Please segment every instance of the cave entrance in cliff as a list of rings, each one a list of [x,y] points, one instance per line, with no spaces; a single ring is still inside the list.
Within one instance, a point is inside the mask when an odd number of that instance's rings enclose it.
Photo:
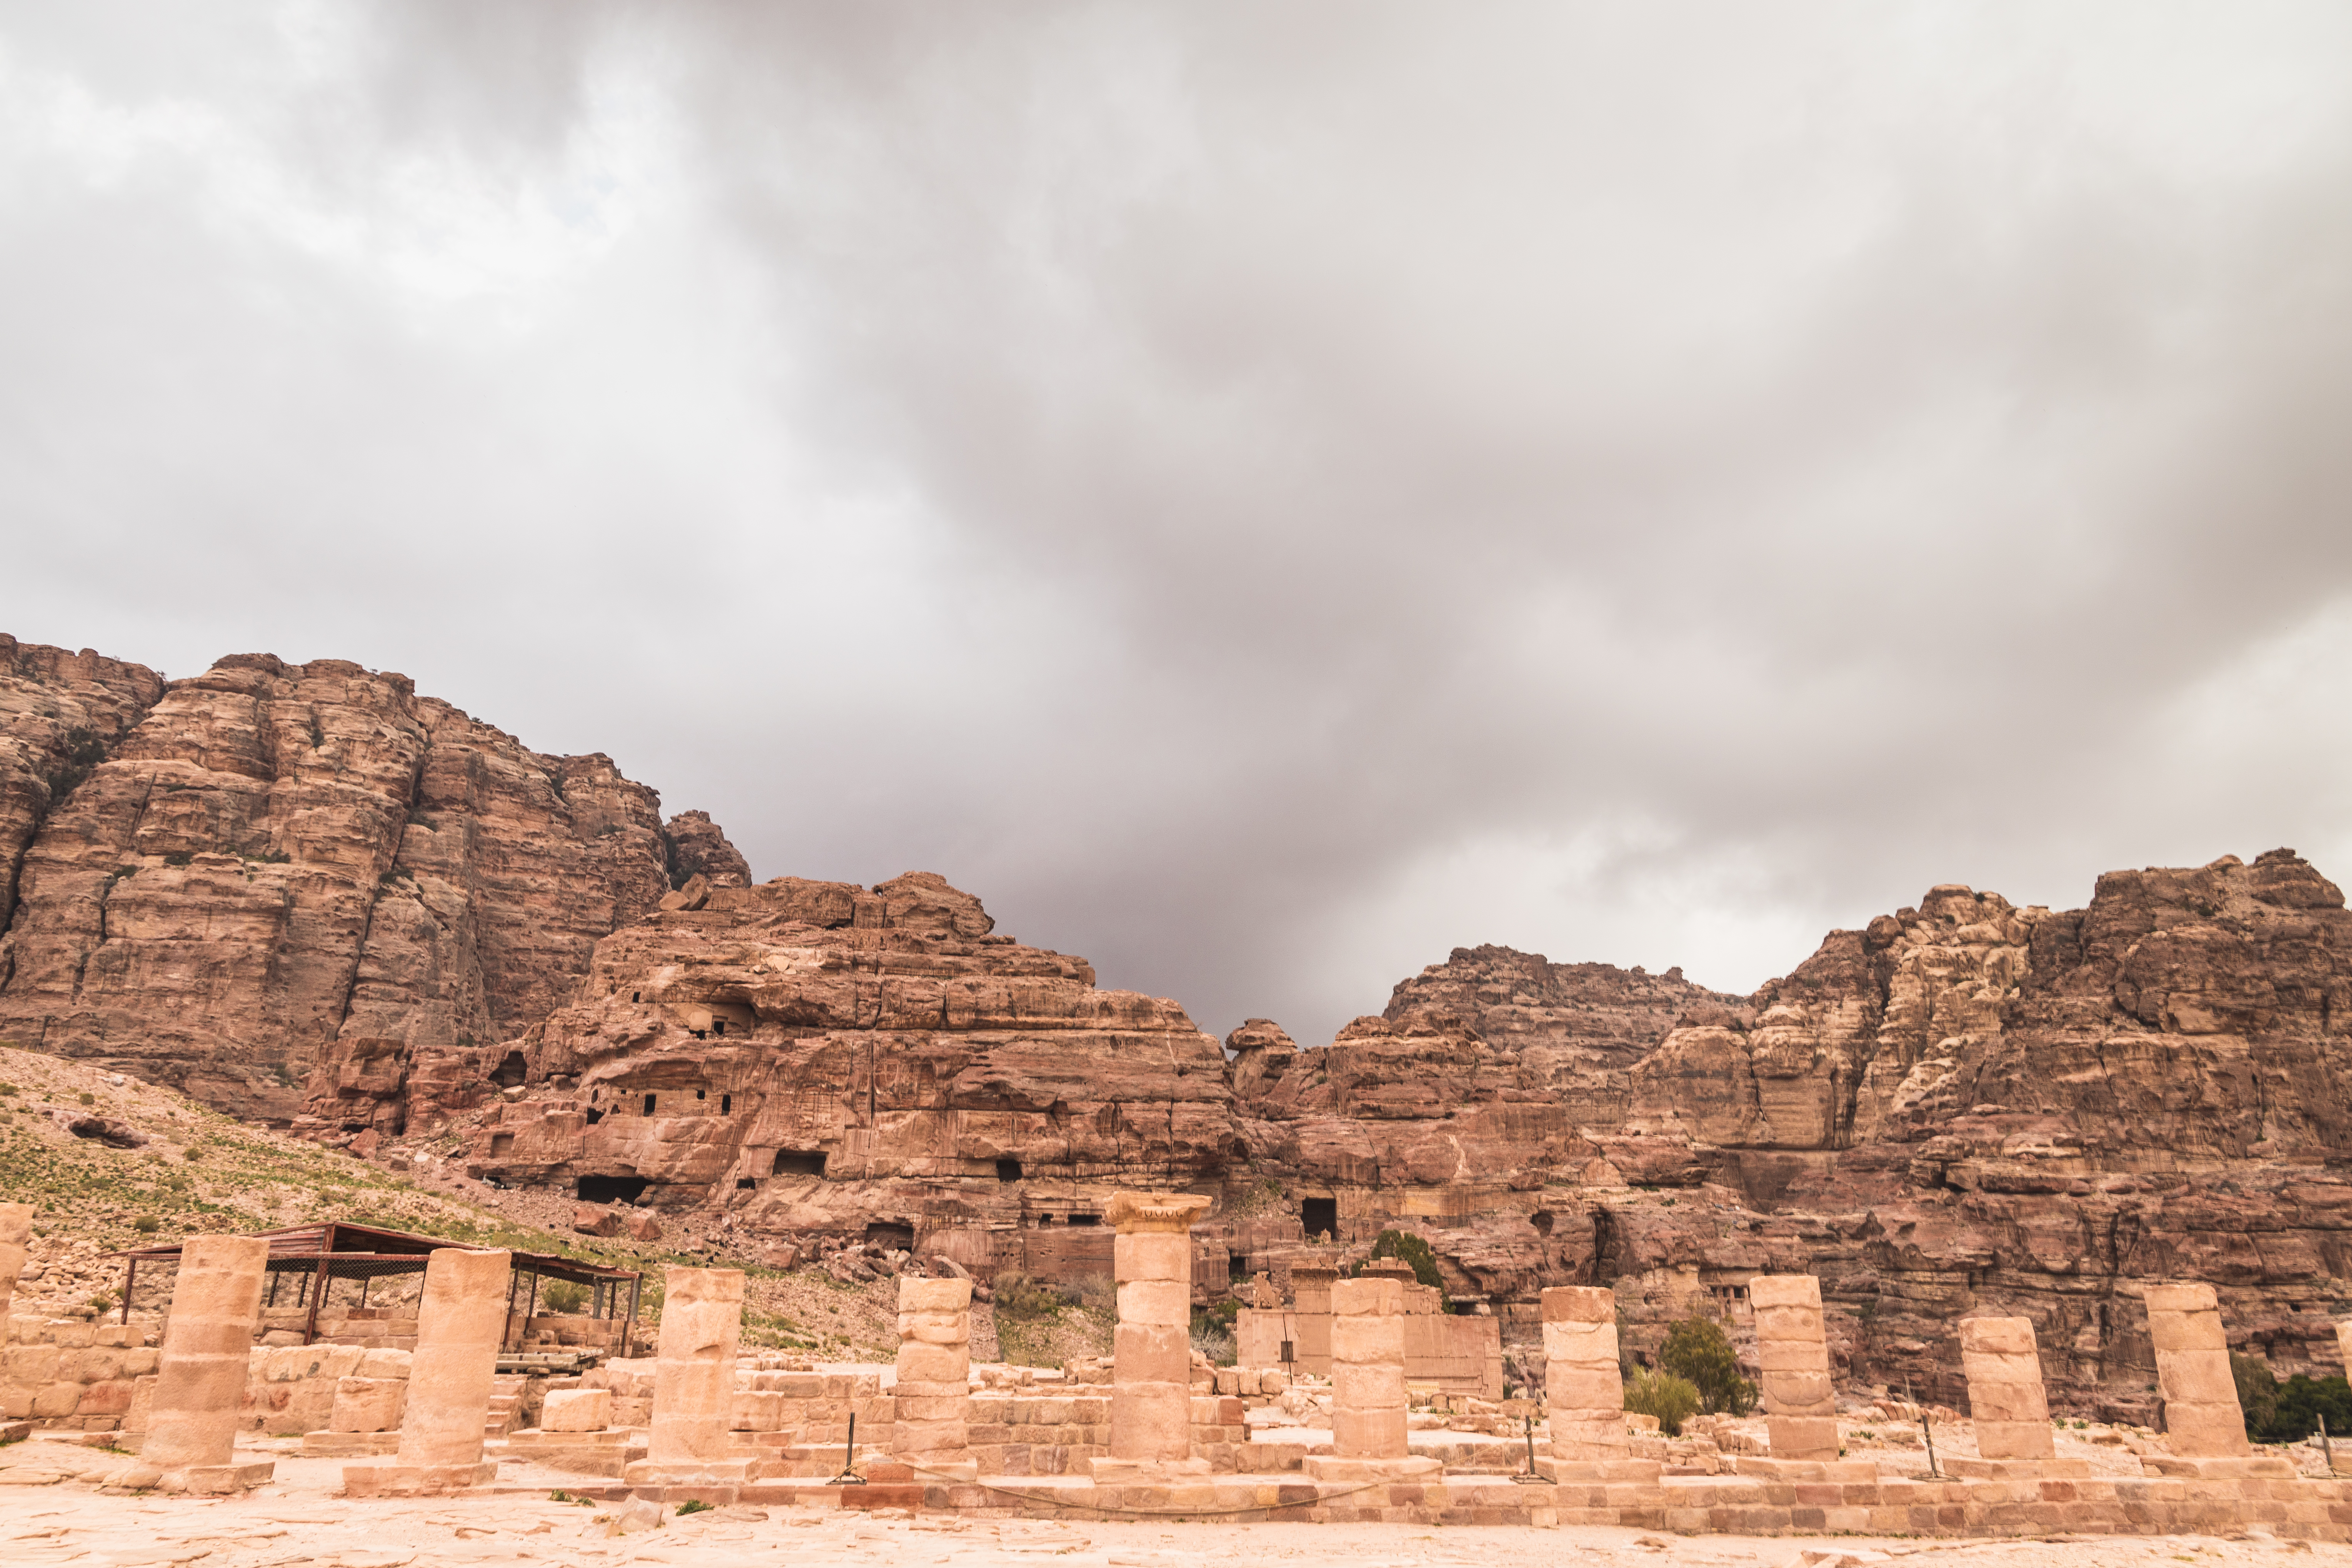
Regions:
[[[771,1174],[779,1175],[824,1176],[825,1168],[826,1157],[824,1152],[780,1150],[774,1155]]]
[[[632,1176],[583,1175],[577,1180],[576,1195],[582,1202],[636,1204],[650,1184],[647,1178]]]
[[[888,1222],[873,1222],[866,1227],[865,1238],[867,1245],[911,1252],[914,1245],[915,1233],[912,1225]]]
[[[519,1087],[526,1081],[528,1075],[528,1065],[521,1051],[514,1050],[509,1052],[489,1076],[489,1080],[502,1089]]]
[[[1328,1232],[1336,1237],[1338,1230],[1337,1200],[1331,1197],[1315,1198],[1302,1198],[1300,1215],[1303,1229],[1308,1239]]]
[[[995,1173],[998,1180],[1003,1183],[1013,1183],[1023,1180],[1024,1173],[1022,1163],[1017,1158],[1004,1157],[995,1161]]]

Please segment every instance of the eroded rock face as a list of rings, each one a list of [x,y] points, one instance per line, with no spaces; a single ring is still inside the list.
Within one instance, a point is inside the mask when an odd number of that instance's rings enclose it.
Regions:
[[[665,909],[604,940],[572,1000],[513,1043],[526,1065],[523,1091],[500,1097],[474,1131],[467,1167],[510,1184],[561,1184],[590,1202],[621,1198],[663,1208],[717,1204],[753,1237],[803,1231],[903,1230],[902,1242],[986,1262],[986,1227],[1092,1214],[1119,1188],[1217,1182],[1238,1147],[1222,1050],[1172,1001],[1097,988],[1087,962],[997,935],[979,900],[922,872],[867,888],[786,878],[751,888],[710,887],[697,908]],[[455,1073],[482,1086],[487,1056],[478,1052]]]
[[[197,678],[164,684],[152,671],[9,643],[16,676],[0,680],[1,756],[0,800],[40,800],[35,826],[13,864],[16,907],[0,947],[0,1027],[20,1042],[169,1082],[235,1114],[341,1132],[399,1127],[406,1066],[418,1049],[498,1040],[543,1018],[585,972],[595,940],[649,910],[668,889],[657,797],[601,756],[545,757],[444,703],[416,696],[406,678],[331,659],[292,666],[268,655],[232,656]],[[71,791],[49,801],[23,781],[80,731],[101,738]]]
[[[114,747],[163,692],[163,678],[143,667],[104,658],[87,648],[77,653],[44,645],[20,643],[13,637],[0,633],[0,931],[14,914],[20,864],[44,818]],[[0,985],[5,985],[6,970],[0,966]]]

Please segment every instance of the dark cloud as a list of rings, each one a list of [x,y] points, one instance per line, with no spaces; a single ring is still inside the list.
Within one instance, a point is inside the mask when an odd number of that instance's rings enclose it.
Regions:
[[[1108,981],[1179,996],[1213,1029],[1264,1012],[1316,1038],[1454,944],[1492,940],[1747,986],[1794,964],[1819,934],[1959,879],[2031,901],[2080,902],[2097,869],[2292,845],[2352,870],[2351,749],[2332,733],[2352,654],[2352,31],[2330,7],[1991,16],[1949,7],[709,6],[457,5],[0,10],[0,462],[14,631],[187,669],[244,647],[389,666],[547,749],[595,750],[726,825],[760,870],[874,879],[924,866],[980,891],[1012,930],[1094,957]]]

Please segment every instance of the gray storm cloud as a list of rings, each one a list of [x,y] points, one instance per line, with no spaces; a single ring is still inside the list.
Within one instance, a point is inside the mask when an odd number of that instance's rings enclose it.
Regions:
[[[2073,905],[2099,869],[2294,845],[2338,875],[2352,868],[2344,704],[2351,665],[2352,22],[2338,7],[1160,6],[446,5],[0,7],[0,500],[6,630],[189,671],[246,648],[390,667],[547,750],[593,750],[726,825],[759,871],[876,879],[920,866],[981,892],[1009,930],[1094,957],[1106,981],[1179,997],[1212,1029],[1262,1013],[1316,1040],[1457,943],[1667,967],[1735,989],[1790,968],[1820,936],[1952,879]]]

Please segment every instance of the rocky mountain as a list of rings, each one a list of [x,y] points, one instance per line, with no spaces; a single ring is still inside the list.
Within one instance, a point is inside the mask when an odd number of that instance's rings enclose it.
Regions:
[[[142,667],[0,639],[0,837],[10,919],[0,946],[0,1034],[13,1042],[169,1083],[233,1114],[287,1125],[339,1087],[319,1074],[394,1075],[416,1050],[499,1039],[542,1019],[584,974],[596,940],[646,914],[670,890],[669,846],[656,792],[625,778],[606,756],[545,756],[442,701],[416,696],[408,679],[330,659],[292,666],[268,655],[231,656],[198,677],[167,683]],[[708,818],[696,813],[684,833],[699,858],[741,862]]]
[[[922,872],[868,887],[784,878],[761,884],[706,815],[671,816],[603,756],[548,757],[384,674],[248,655],[171,683],[135,665],[0,641],[1,1038],[186,1089],[213,1105],[384,1160],[458,1147],[471,1173],[549,1196],[651,1205],[782,1259],[848,1237],[1072,1279],[1109,1267],[1098,1215],[1120,1187],[1177,1185],[1213,1195],[1197,1277],[1357,1258],[1389,1226],[1425,1237],[1458,1308],[1501,1316],[1507,1345],[1534,1342],[1540,1289],[1564,1281],[1612,1284],[1635,1354],[1694,1310],[1741,1325],[1756,1272],[1820,1275],[1840,1378],[1957,1404],[1965,1398],[1950,1321],[1979,1310],[2032,1317],[2055,1409],[2145,1420],[2156,1383],[2140,1290],[2153,1279],[2205,1279],[2221,1289],[2234,1343],[2288,1371],[2337,1372],[2331,1320],[2352,1310],[2352,917],[2338,889],[2291,851],[2101,877],[2086,908],[2053,912],[1954,885],[1847,931],[1750,997],[1711,992],[1683,978],[1481,947],[1457,949],[1319,1047],[1253,1018],[1218,1046],[1172,1001],[1098,988],[1087,963],[1000,934],[977,899]]]

